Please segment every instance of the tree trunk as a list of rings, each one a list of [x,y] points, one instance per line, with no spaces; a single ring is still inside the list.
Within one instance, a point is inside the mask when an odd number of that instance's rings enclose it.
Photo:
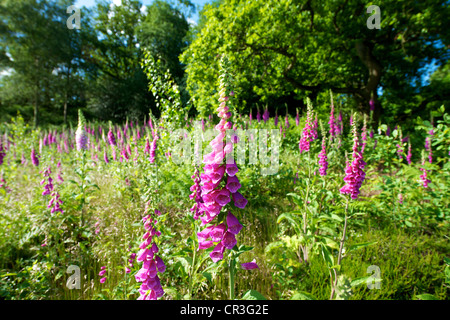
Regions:
[[[373,49],[373,45],[369,43],[362,41],[358,41],[355,45],[356,51],[358,56],[365,66],[367,67],[369,75],[366,85],[358,92],[357,97],[359,101],[361,110],[366,113],[369,113],[370,107],[369,102],[372,97],[375,103],[374,121],[378,120],[381,113],[381,106],[378,102],[378,98],[377,91],[381,78],[381,73],[382,68],[379,62],[372,53]]]

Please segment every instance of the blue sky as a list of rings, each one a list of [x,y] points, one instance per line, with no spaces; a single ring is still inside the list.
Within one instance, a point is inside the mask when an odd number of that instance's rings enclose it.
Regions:
[[[75,5],[78,7],[86,6],[87,7],[91,7],[95,5],[95,0],[75,0]],[[191,2],[197,6],[200,6],[200,10],[206,2],[207,3],[212,2],[209,0],[191,0]],[[150,5],[153,1],[154,0],[140,0],[143,5]],[[191,18],[193,20],[198,23],[198,9],[196,12]],[[121,0],[111,0],[108,2],[116,2]]]

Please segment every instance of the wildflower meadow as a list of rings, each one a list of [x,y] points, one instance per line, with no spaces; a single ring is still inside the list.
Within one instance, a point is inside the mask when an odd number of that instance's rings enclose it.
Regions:
[[[240,4],[242,11],[236,14],[237,24],[257,5],[226,0],[202,10],[203,26],[182,53],[188,77],[183,88],[173,69],[160,67],[166,60],[142,45],[137,67],[152,105],[139,114],[131,113],[115,117],[107,106],[101,117],[88,107],[69,103],[67,119],[52,119],[47,115],[56,111],[42,103],[43,117],[39,124],[26,107],[9,106],[4,98],[0,99],[0,108],[6,112],[0,126],[0,300],[403,300],[448,300],[450,291],[450,117],[448,100],[415,108],[422,113],[395,111],[400,103],[388,89],[390,79],[367,94],[363,107],[351,100],[359,93],[340,90],[332,82],[314,89],[312,84],[286,87],[273,73],[283,73],[287,82],[297,72],[292,69],[277,69],[272,54],[284,54],[282,49],[272,49],[266,57],[261,51],[270,44],[249,37],[245,47],[226,39],[241,31],[232,29],[224,38],[207,37],[208,28],[227,20],[228,6]],[[235,53],[252,49],[257,53],[247,66],[238,60]],[[201,46],[215,39],[230,43],[215,50],[201,50]],[[315,73],[335,77],[314,62],[305,62],[314,64]],[[252,81],[251,72],[264,72],[263,80]],[[129,98],[119,102],[124,109],[137,101]],[[279,100],[290,91],[296,93],[296,99]],[[282,8],[272,3],[274,10],[268,21]],[[309,18],[301,22],[313,33]],[[295,55],[295,48],[288,47],[286,56]],[[273,59],[264,67],[256,60]],[[258,23],[252,27],[274,33]],[[249,97],[249,90],[264,98]],[[122,8],[135,2],[122,0]],[[390,70],[381,76],[391,79]],[[363,23],[364,32],[373,32]],[[49,91],[42,89],[42,100]]]

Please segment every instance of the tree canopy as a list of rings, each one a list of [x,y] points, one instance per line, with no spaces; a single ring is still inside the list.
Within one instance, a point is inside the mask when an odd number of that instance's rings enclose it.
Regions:
[[[372,15],[366,11],[370,3],[354,0],[327,1],[265,0],[246,1],[232,0],[223,0],[207,6],[202,11],[203,19],[189,48],[183,53],[182,61],[187,64],[187,86],[200,109],[205,110],[214,105],[218,63],[217,54],[226,53],[232,62],[238,91],[243,103],[270,102],[293,94],[298,100],[307,95],[314,100],[319,94],[328,90],[351,97],[355,106],[364,111],[369,109],[369,101],[372,96],[377,103],[377,111],[381,113],[383,106],[378,101],[378,90],[382,87],[384,93],[393,99],[404,98],[406,93],[420,91],[421,85],[416,83],[425,66],[433,61],[442,66],[449,57],[448,46],[450,42],[448,29],[450,12],[446,1],[384,1],[380,7],[381,15],[381,29],[368,29],[366,21]]]
[[[380,28],[368,28],[368,19],[375,21],[377,12],[366,11],[374,3],[357,0],[320,1],[316,0],[213,0],[200,11],[197,26],[187,22],[194,6],[190,0],[165,1],[156,0],[146,7],[139,0],[122,0],[120,6],[105,0],[99,0],[93,8],[81,8],[81,29],[67,29],[66,22],[69,16],[66,8],[73,4],[70,0],[0,0],[0,106],[8,112],[0,114],[2,119],[21,110],[27,120],[33,119],[35,123],[61,123],[76,118],[76,108],[82,108],[88,117],[119,121],[142,118],[151,111],[158,116],[157,102],[149,91],[149,82],[141,65],[144,48],[151,54],[157,63],[161,75],[169,73],[179,88],[182,108],[208,115],[216,108],[219,57],[225,53],[229,58],[234,76],[239,110],[243,112],[265,103],[272,111],[287,106],[290,112],[303,105],[304,98],[309,97],[317,106],[328,107],[330,89],[349,108],[367,112],[370,98],[376,102],[376,120],[379,116],[402,119],[429,112],[431,108],[450,101],[448,78],[450,8],[447,1],[400,1],[388,0],[379,5]]]

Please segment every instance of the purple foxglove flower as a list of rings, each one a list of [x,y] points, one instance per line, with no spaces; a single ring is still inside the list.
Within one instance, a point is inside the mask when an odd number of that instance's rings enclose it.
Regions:
[[[329,131],[331,138],[333,138],[336,134],[335,128],[336,129],[335,123],[334,110],[334,106],[332,103],[331,108],[329,121],[328,123],[330,128]]]
[[[113,131],[110,129],[107,135],[108,137],[108,141],[110,145],[115,146],[116,146],[116,141]]]
[[[207,249],[213,246],[214,244],[214,242],[212,241],[207,241],[199,240],[198,244],[199,244],[198,250],[203,249]]]
[[[157,140],[159,139],[156,133],[155,136],[151,144],[150,149],[150,155],[149,160],[150,158],[150,163],[154,163],[155,161],[156,144]]]
[[[245,270],[250,270],[258,268],[259,270],[259,267],[256,262],[256,259],[251,260],[253,261],[247,263],[243,263],[241,264],[241,268]]]
[[[0,165],[4,164],[3,163],[3,160],[6,154],[4,151],[3,145],[1,141],[0,142]],[[23,155],[22,156],[23,158]]]
[[[300,153],[306,152],[309,151],[310,147],[310,142],[314,140],[314,138],[313,127],[311,126],[312,116],[312,109],[309,103],[308,102],[307,117],[305,125],[305,126],[302,131],[301,140],[300,138],[299,145]]]
[[[269,119],[270,116],[269,113],[267,106],[264,112],[262,117],[265,124]],[[277,117],[276,116],[276,121],[278,121]]]
[[[104,159],[105,163],[109,163],[109,161],[106,150],[105,148],[104,153]]]
[[[398,200],[399,204],[403,204],[403,199],[404,201],[403,196],[400,192],[398,195]]]
[[[359,152],[358,147],[359,144],[356,129],[356,124],[353,127],[354,140],[353,151],[353,161],[349,161],[345,170],[346,175],[344,179],[346,185],[339,190],[343,194],[350,194],[352,199],[357,199],[360,193],[360,189],[364,180],[365,176],[365,172],[363,170],[366,164],[363,159],[361,152]]]
[[[219,214],[222,207],[222,206],[217,203],[214,203],[214,204],[207,206],[205,206],[206,211],[210,214],[211,217],[214,217],[218,215]]]
[[[31,151],[31,160],[33,165],[35,166],[39,166],[39,163],[38,156],[37,156],[35,151],[34,148]]]
[[[204,184],[205,185],[201,186],[201,191],[204,196],[212,191],[219,185],[220,181],[219,182],[215,184],[211,182],[203,182]]]
[[[246,204],[248,203],[247,199],[246,199],[238,192],[234,193],[232,195],[235,206],[242,209],[245,208]]]
[[[216,227],[214,226],[210,226],[199,232],[197,234],[198,238],[204,240],[208,239],[210,236],[211,231]]]
[[[427,178],[427,170],[423,168],[420,168],[420,169],[423,173],[424,174],[420,175],[420,178],[422,182],[424,188],[428,188],[428,184],[432,181]]]
[[[217,184],[222,178],[225,172],[225,166],[221,166],[216,169],[211,171],[209,174],[209,176],[213,184]]]
[[[162,259],[158,256],[156,256],[155,261],[156,259],[156,264],[158,271],[158,272],[163,273],[165,272],[166,268],[166,267]]]
[[[221,240],[226,230],[226,227],[224,223],[221,223],[212,229],[210,234],[212,241],[217,242]]]
[[[216,262],[223,259],[223,253],[225,248],[221,242],[219,242],[210,254],[210,256],[214,263],[215,262]]]
[[[224,235],[221,243],[222,243],[224,247],[231,250],[237,243],[237,241],[234,234],[230,232],[226,231]]]
[[[226,187],[231,193],[235,193],[237,190],[241,188],[241,184],[239,182],[238,178],[235,176],[228,176]]]
[[[219,205],[224,206],[231,201],[230,196],[230,192],[228,189],[224,188],[223,189],[219,191],[216,197],[216,201]]]
[[[226,173],[230,176],[236,176],[234,175],[238,172],[238,168],[236,164],[237,163],[228,164],[227,162],[226,167]]]
[[[138,252],[137,257],[137,261],[140,262],[144,262],[142,261],[146,260],[147,256],[151,251],[148,249],[142,249]]]
[[[222,207],[226,206],[231,200],[231,195],[233,195],[234,203],[238,202],[238,206],[245,207],[247,200],[237,191],[240,187],[239,180],[235,176],[238,171],[238,168],[233,158],[233,144],[239,142],[239,138],[235,132],[239,126],[228,120],[231,116],[231,112],[233,103],[232,94],[230,93],[228,77],[226,77],[220,82],[219,99],[220,104],[217,109],[218,115],[221,120],[215,127],[219,132],[217,135],[210,143],[213,151],[203,156],[204,172],[191,189],[192,193],[189,198],[197,200],[191,210],[195,212],[194,219],[200,218],[202,222],[202,226],[211,223],[213,219],[218,216],[221,211]],[[199,249],[209,248],[216,242],[220,242],[214,248],[210,255],[215,263],[223,258],[223,253],[226,247],[231,248],[236,244],[234,234],[227,231],[228,228],[224,222],[220,221],[211,229],[206,229],[198,234],[199,244]],[[224,142],[227,130],[233,130],[231,137],[231,141]],[[264,113],[264,121],[267,122],[269,118],[267,107]],[[221,60],[221,66],[226,74],[226,64],[222,63],[226,60]],[[260,122],[261,116],[258,108],[257,118]],[[201,190],[201,196],[198,198],[198,190]],[[202,186],[195,185],[201,180]],[[252,120],[252,116],[250,112],[250,121]],[[224,242],[224,234],[226,234],[226,238]],[[226,164],[222,165],[226,159]]]
[[[227,215],[227,220],[226,218],[228,228],[228,232],[229,232],[236,235],[239,233],[242,228],[243,227],[235,216],[229,212]]]
[[[327,172],[328,164],[327,160],[326,147],[326,141],[324,136],[323,138],[322,145],[322,149],[318,156],[319,158],[319,174],[322,176],[326,176]]]
[[[206,206],[210,206],[216,203],[216,197],[218,194],[219,190],[215,190],[211,192],[206,194],[203,194],[202,199],[203,197],[203,204]]]
[[[158,272],[157,265],[154,259],[149,261],[148,274],[150,278],[152,278],[156,277]]]
[[[410,164],[411,164],[412,153],[411,150],[411,145],[409,142],[408,147],[408,151],[406,159],[409,165]]]

